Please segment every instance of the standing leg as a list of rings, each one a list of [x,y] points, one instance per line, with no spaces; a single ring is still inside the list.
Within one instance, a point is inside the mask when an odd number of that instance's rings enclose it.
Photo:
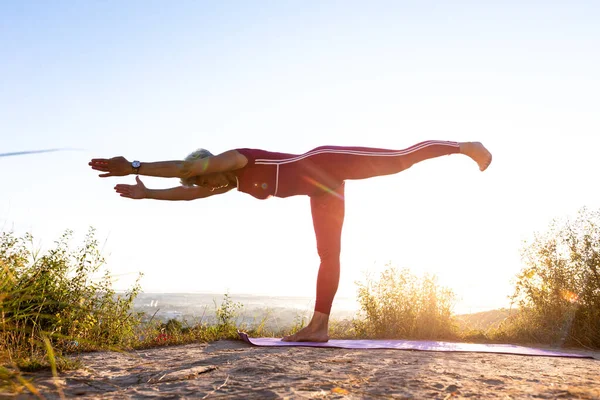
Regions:
[[[341,235],[345,212],[344,189],[344,182],[335,191],[311,197],[311,208],[318,252],[320,259],[320,266],[317,279],[317,288],[315,310],[313,317],[307,326],[295,334],[284,338],[283,341],[303,341],[326,342],[328,338],[328,324],[332,303],[338,288],[340,272]]]
[[[344,182],[333,193],[329,193],[314,197],[311,197],[311,208],[316,239],[317,249],[320,259],[320,267],[318,272],[315,311],[329,315],[334,297],[337,291],[340,273],[341,235],[345,213]]]

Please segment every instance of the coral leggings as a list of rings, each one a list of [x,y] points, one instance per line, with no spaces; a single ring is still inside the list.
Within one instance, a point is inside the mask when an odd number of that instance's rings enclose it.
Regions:
[[[320,263],[317,281],[317,292],[315,310],[325,314],[330,314],[333,301],[338,288],[340,276],[341,235],[345,212],[344,191],[343,181],[338,187],[327,192],[311,196],[311,209]],[[423,142],[404,150],[391,150],[364,148],[351,148],[331,147],[328,155],[328,147],[320,148],[319,155],[327,157],[332,161],[329,170],[335,170],[342,179],[362,179],[376,176],[393,174],[406,169],[418,162],[428,159],[460,152],[458,142],[429,141]]]

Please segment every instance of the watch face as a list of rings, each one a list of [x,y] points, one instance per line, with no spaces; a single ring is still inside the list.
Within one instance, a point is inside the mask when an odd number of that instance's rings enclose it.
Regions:
[[[133,161],[132,164],[133,168],[139,168],[141,164],[139,161]]]

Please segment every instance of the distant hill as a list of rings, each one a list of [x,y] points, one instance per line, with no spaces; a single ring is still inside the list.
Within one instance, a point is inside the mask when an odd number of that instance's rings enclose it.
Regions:
[[[501,309],[492,310],[470,314],[457,315],[456,319],[459,323],[461,329],[470,330],[479,330],[486,331],[492,328],[497,328],[509,315],[514,314],[517,310]]]

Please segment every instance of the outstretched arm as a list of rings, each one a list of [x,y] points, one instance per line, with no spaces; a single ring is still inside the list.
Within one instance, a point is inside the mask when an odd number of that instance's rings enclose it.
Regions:
[[[247,162],[247,158],[243,155],[235,150],[231,150],[221,154],[193,161],[171,161],[149,162],[142,162],[138,172],[139,175],[170,178],[187,178],[189,177],[236,170],[245,166]],[[123,176],[135,173],[130,161],[123,157],[115,157],[108,159],[92,159],[89,163],[92,169],[104,172],[100,177]]]
[[[175,201],[180,200],[191,200],[209,197],[213,195],[225,193],[233,188],[229,187],[212,190],[199,186],[189,187],[182,186],[165,189],[147,189],[140,178],[136,176],[136,184],[134,185],[119,184],[115,186],[115,191],[121,195],[119,196],[135,199],[150,199]]]

